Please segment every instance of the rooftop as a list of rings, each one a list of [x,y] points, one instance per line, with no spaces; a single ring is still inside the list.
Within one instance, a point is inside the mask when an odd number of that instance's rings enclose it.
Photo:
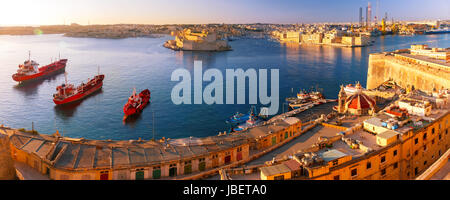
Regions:
[[[279,164],[277,165],[264,167],[260,168],[261,172],[266,176],[271,176],[280,174],[287,173],[291,172],[289,168],[284,164]]]
[[[395,131],[391,130],[386,130],[388,131],[385,131],[377,135],[377,137],[383,138],[385,139],[389,139],[398,135],[399,133]]]
[[[212,152],[216,152],[228,149],[231,147],[238,146],[246,143],[246,137],[237,135],[233,135],[215,136],[197,139],[193,143],[189,144],[184,143],[185,139],[175,140],[172,145],[171,140],[165,141],[113,141],[91,140],[80,140],[69,138],[58,138],[54,136],[42,135],[35,135],[17,131],[10,136],[11,143],[18,148],[27,152],[36,154],[44,160],[50,161],[54,161],[54,166],[60,168],[77,170],[78,169],[88,169],[102,167],[108,167],[117,168],[133,166],[137,166],[145,164],[156,164],[167,161],[173,160],[186,159],[198,156],[203,156]]]
[[[325,151],[320,154],[324,161],[327,162],[343,157],[348,155],[336,149],[330,149],[332,150]]]
[[[450,63],[446,63],[446,61],[442,59],[437,59],[431,58],[427,56],[421,55],[414,55],[407,53],[400,53],[400,55],[411,58],[427,62],[444,66],[449,67],[450,67]]]

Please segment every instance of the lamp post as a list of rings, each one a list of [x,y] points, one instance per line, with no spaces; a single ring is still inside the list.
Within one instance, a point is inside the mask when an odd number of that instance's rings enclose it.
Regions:
[[[152,138],[153,142],[155,139],[155,121],[154,116],[154,112],[152,109],[151,113],[152,111],[152,122],[153,120],[152,124],[152,128],[153,140]]]

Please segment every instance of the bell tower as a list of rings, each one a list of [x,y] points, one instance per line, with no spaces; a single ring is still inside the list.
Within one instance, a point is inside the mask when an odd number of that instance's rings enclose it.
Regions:
[[[338,95],[338,112],[340,113],[344,113],[345,111],[345,103],[346,97],[347,97],[345,92],[344,87],[342,84],[341,87],[340,91]]]

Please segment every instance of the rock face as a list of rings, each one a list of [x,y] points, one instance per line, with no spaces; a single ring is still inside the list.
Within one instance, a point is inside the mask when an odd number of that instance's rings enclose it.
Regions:
[[[396,82],[400,87],[407,88],[412,86],[416,89],[427,91],[433,91],[433,88],[437,90],[450,87],[450,72],[430,66],[414,63],[399,59],[391,55],[383,53],[369,54],[369,62],[367,82],[367,89],[372,89],[377,87],[382,83],[390,79]]]
[[[8,136],[0,134],[0,180],[11,180],[15,179],[16,175],[15,174],[14,162],[11,156],[10,145]]]

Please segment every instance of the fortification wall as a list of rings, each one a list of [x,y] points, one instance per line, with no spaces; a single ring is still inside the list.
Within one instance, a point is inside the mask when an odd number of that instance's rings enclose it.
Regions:
[[[449,88],[450,86],[450,73],[442,70],[438,70],[428,66],[418,65],[394,58],[392,55],[386,55],[383,53],[369,54],[369,64],[367,82],[367,89],[372,89],[378,86],[382,83],[390,79],[394,80],[398,84],[402,87],[406,88],[411,85],[416,89],[431,91],[434,89]]]
[[[14,162],[11,156],[10,146],[9,139],[7,135],[0,134],[0,180],[14,180],[16,176],[15,173]]]

